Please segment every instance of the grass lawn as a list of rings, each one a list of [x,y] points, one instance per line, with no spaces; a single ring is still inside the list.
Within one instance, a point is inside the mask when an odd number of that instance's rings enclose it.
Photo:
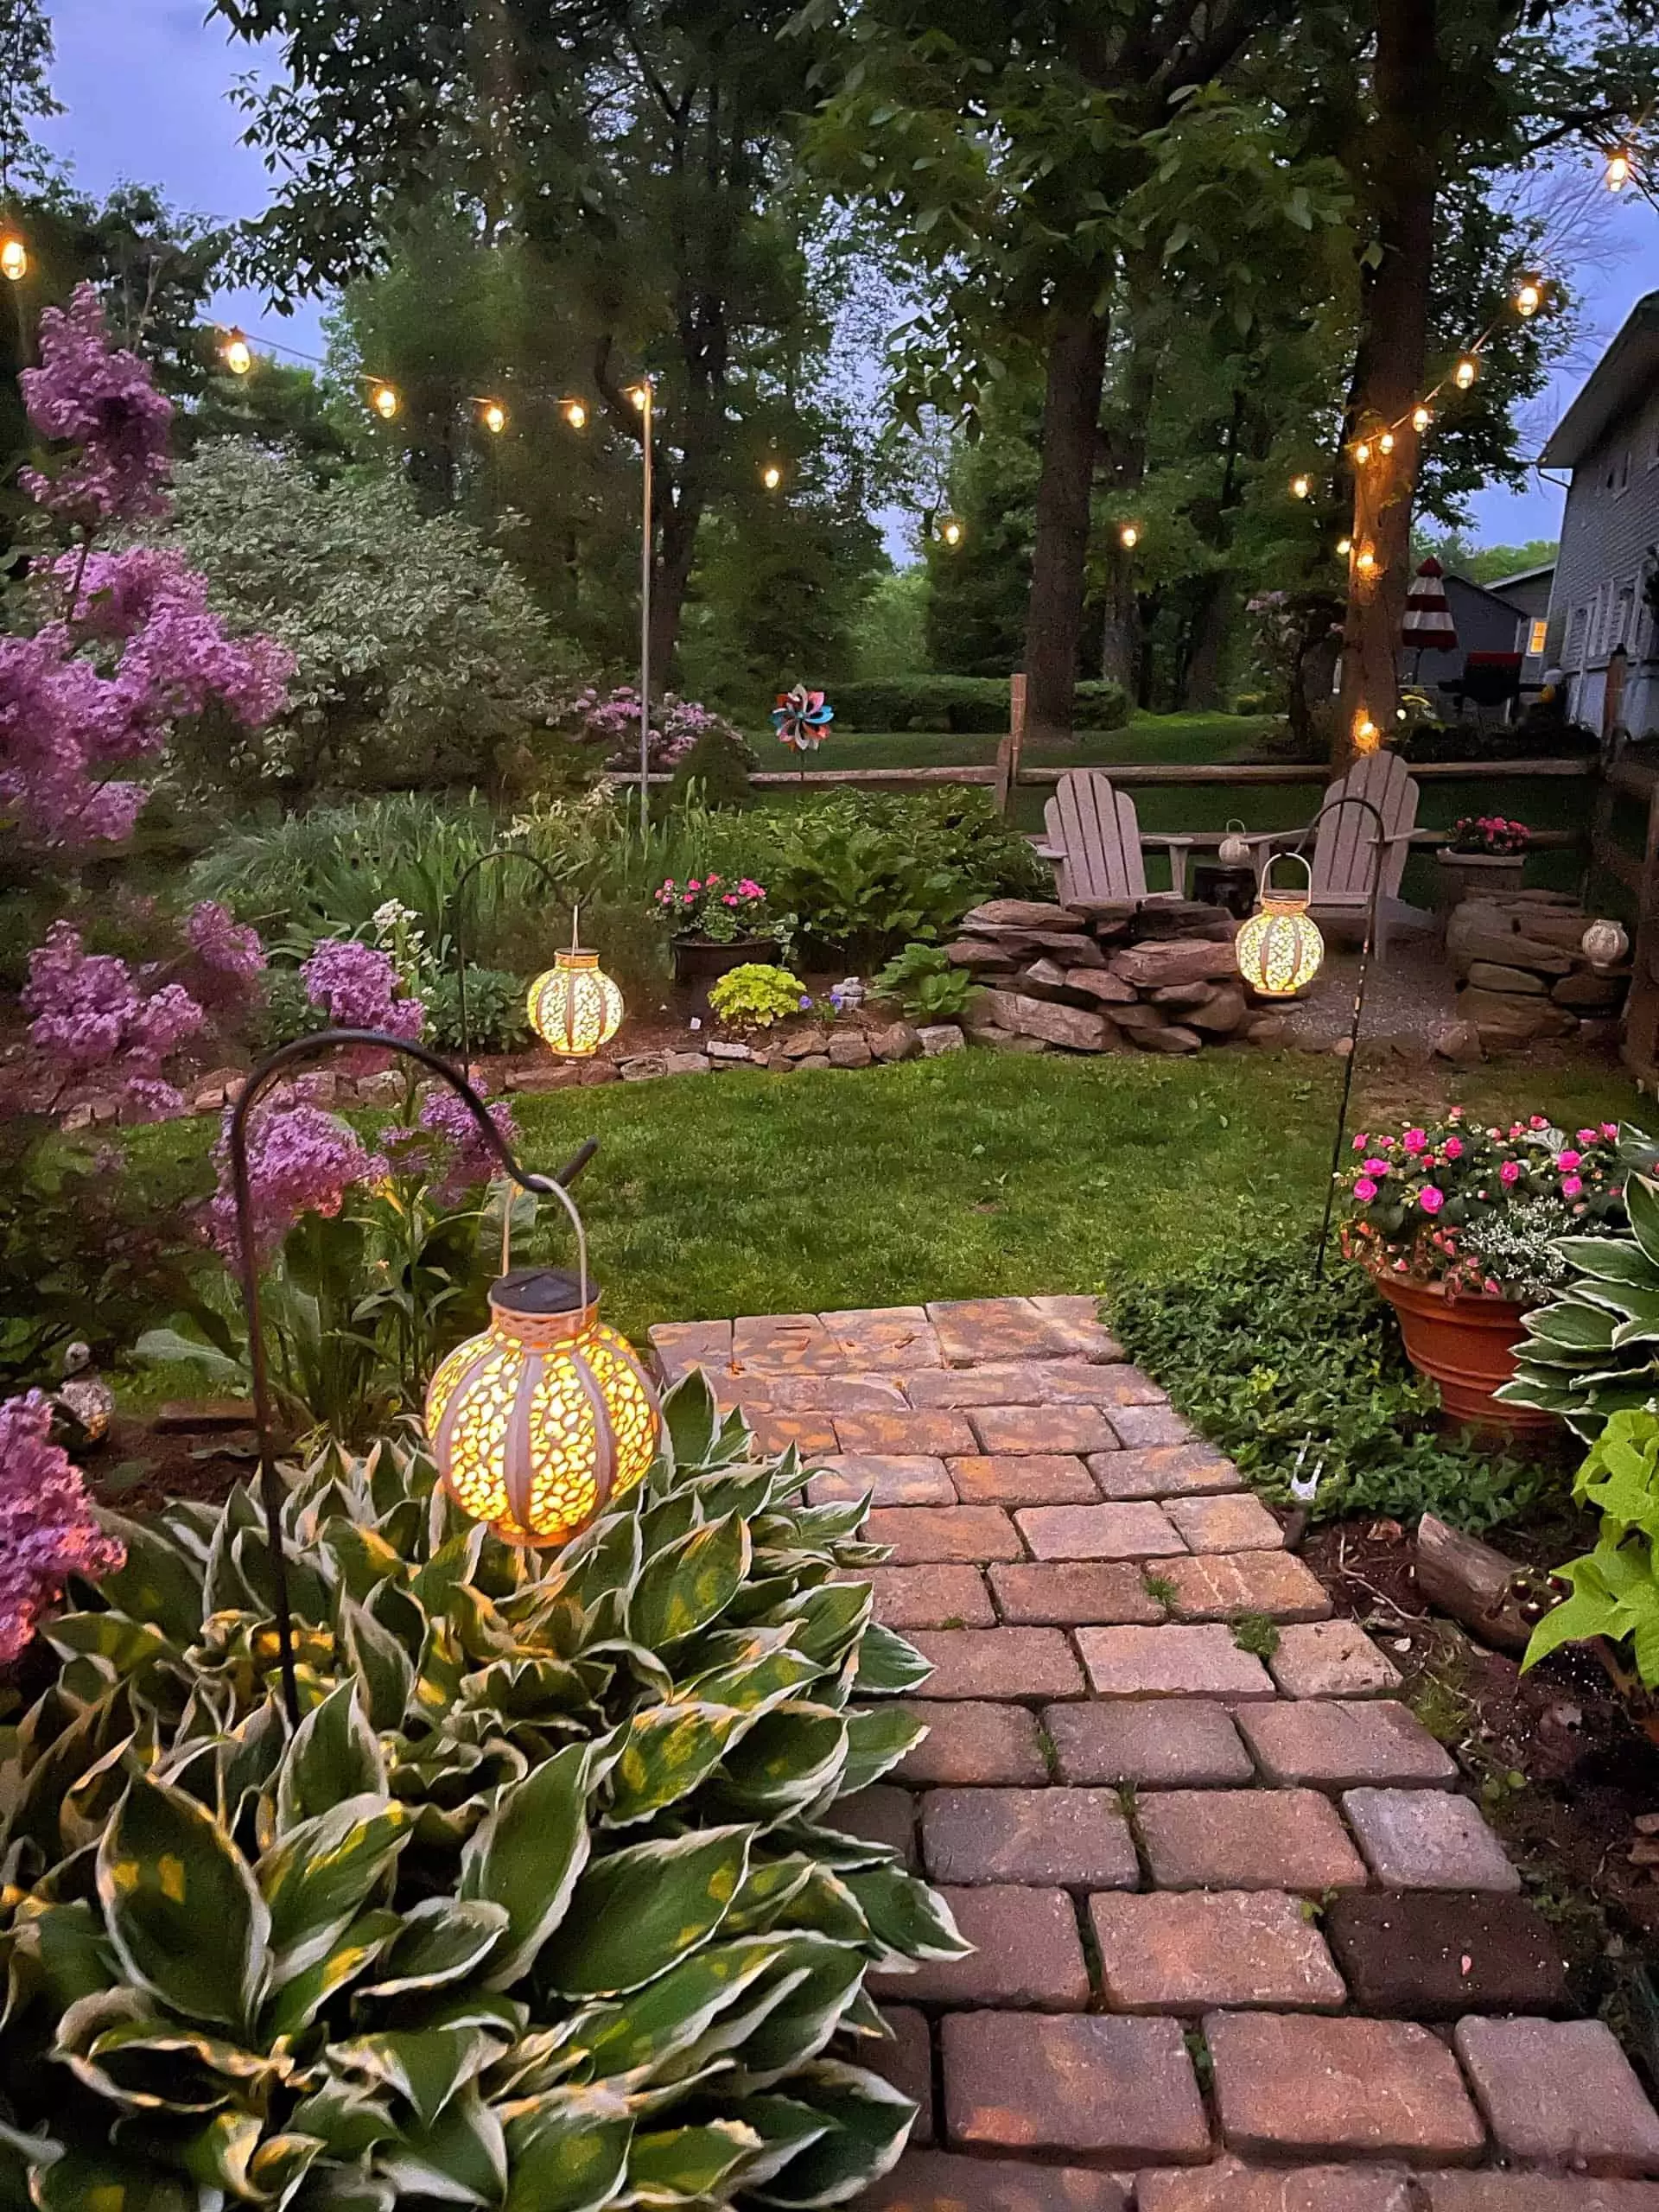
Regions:
[[[1190,764],[1239,759],[1274,721],[1271,716],[1246,717],[1212,713],[1160,715],[1139,714],[1122,730],[1082,733],[1074,745],[1028,746],[1025,758],[1033,765],[1109,766],[1116,763]],[[995,760],[1001,739],[996,733],[963,734],[905,732],[866,733],[844,731],[837,725],[825,750],[811,762],[812,766],[859,768],[989,765]]]

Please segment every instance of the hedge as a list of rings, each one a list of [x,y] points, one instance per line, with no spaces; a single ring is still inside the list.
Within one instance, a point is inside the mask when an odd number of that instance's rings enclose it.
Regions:
[[[837,685],[830,694],[839,727],[855,732],[934,732],[962,734],[1005,732],[1010,721],[1010,683],[1007,678],[921,675],[903,677],[854,681]],[[1109,731],[1125,727],[1130,716],[1130,703],[1122,688],[1115,682],[1081,683],[1077,688],[1074,726],[1077,730]]]

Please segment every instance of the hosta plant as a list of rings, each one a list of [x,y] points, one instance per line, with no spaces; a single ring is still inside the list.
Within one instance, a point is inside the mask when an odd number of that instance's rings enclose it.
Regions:
[[[1593,1442],[1615,1413],[1659,1408],[1659,1183],[1633,1173],[1624,1193],[1630,1235],[1563,1237],[1555,1249],[1572,1268],[1573,1280],[1566,1293],[1527,1313],[1525,1337],[1517,1350],[1516,1377],[1495,1394],[1503,1401],[1541,1408],[1560,1414],[1579,1435]]]
[[[1557,1576],[1570,1586],[1571,1594],[1537,1623],[1525,1657],[1529,1667],[1563,1643],[1602,1638],[1630,1650],[1641,1684],[1649,1692],[1659,1688],[1659,1580],[1656,1579],[1654,1545],[1659,1539],[1659,1416],[1649,1411],[1624,1411],[1612,1414],[1574,1481],[1574,1497],[1602,1516],[1599,1540],[1593,1551],[1560,1567]]]
[[[289,2212],[380,2212],[455,2204],[519,2212],[842,2204],[899,2155],[914,2107],[855,2056],[881,2027],[864,1985],[869,1971],[963,1950],[944,1905],[885,1848],[837,1829],[835,1801],[887,1772],[924,1731],[889,1699],[926,1673],[912,1647],[872,1622],[868,1583],[836,1578],[883,1555],[858,1539],[865,1505],[804,1505],[796,1453],[764,1459],[696,1376],[669,1400],[664,1448],[648,1480],[559,1554],[506,1548],[447,1503],[422,1449],[383,1444],[360,1461],[335,1451],[288,1479],[283,1513],[303,1719],[290,1730],[278,1688],[271,1565],[253,1495],[172,1505],[149,1524],[112,1524],[128,1559],[47,1630],[59,1672],[7,1738],[0,1780],[5,1879],[0,1929],[9,1973],[0,2058],[0,2202],[71,2212],[220,2212],[234,2202]]]

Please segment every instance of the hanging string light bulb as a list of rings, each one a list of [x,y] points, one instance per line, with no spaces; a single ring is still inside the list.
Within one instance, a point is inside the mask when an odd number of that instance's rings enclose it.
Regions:
[[[1433,419],[1431,409],[1425,404],[1419,404],[1413,412],[1411,419],[1414,430],[1421,435],[1428,429]]]
[[[767,463],[762,469],[761,479],[764,487],[769,492],[776,492],[781,486],[783,480],[783,469],[775,461]]]
[[[1520,284],[1516,292],[1513,303],[1516,312],[1522,319],[1529,319],[1538,312],[1543,302],[1543,294],[1540,283],[1533,278],[1528,278]]]
[[[1621,191],[1631,180],[1633,164],[1629,152],[1622,148],[1612,152],[1608,158],[1605,176],[1607,189],[1614,194]]]
[[[1338,541],[1335,550],[1338,556],[1344,558],[1351,555],[1353,549],[1353,542],[1351,537],[1345,536]]]
[[[1127,551],[1132,551],[1139,543],[1141,534],[1138,526],[1133,523],[1125,523],[1120,528],[1118,534],[1120,544]]]
[[[649,385],[642,382],[629,388],[627,395],[635,410],[643,414],[645,410],[651,397],[651,390]]]
[[[401,404],[398,392],[389,383],[380,382],[374,386],[371,395],[371,405],[382,420],[391,422],[397,414]]]
[[[1313,488],[1311,477],[1305,474],[1299,474],[1291,480],[1289,487],[1292,497],[1298,500],[1308,499]]]
[[[483,403],[480,410],[480,419],[486,429],[493,435],[499,435],[505,431],[508,418],[506,410],[499,401],[490,400]]]
[[[1375,721],[1367,715],[1362,713],[1354,727],[1353,740],[1356,751],[1362,754],[1369,754],[1377,750],[1381,741],[1381,732]]]
[[[938,535],[941,540],[949,550],[955,550],[962,544],[965,533],[965,526],[960,519],[955,517],[946,517],[940,524]]]
[[[1478,361],[1473,354],[1465,354],[1458,361],[1454,372],[1454,382],[1459,390],[1466,391],[1473,386],[1478,376]]]
[[[248,376],[253,365],[253,355],[249,343],[241,330],[234,329],[228,334],[222,349],[222,356],[225,365],[231,374],[239,378]]]
[[[575,397],[564,402],[562,410],[566,422],[573,430],[581,431],[586,428],[588,418],[588,410],[584,403]]]
[[[28,273],[30,259],[22,237],[14,231],[9,231],[0,240],[0,274],[13,283],[20,283]]]
[[[1360,576],[1366,581],[1373,580],[1380,573],[1378,562],[1374,549],[1368,543],[1361,546],[1355,558],[1355,566]]]
[[[1395,442],[1394,433],[1389,429],[1384,429],[1380,435],[1377,441],[1378,452],[1385,457],[1394,452]]]
[[[1356,463],[1363,467],[1370,464],[1372,454],[1372,448],[1369,440],[1361,439],[1353,448],[1353,454]]]

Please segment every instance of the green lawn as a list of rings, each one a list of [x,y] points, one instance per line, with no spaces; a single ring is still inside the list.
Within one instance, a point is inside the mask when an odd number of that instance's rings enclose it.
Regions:
[[[1074,745],[1027,747],[1026,758],[1031,764],[1050,766],[1108,766],[1116,763],[1201,763],[1240,758],[1274,722],[1271,716],[1244,717],[1213,713],[1166,715],[1137,715],[1122,730],[1081,733]],[[812,766],[859,768],[991,765],[1001,740],[996,733],[845,732],[837,725],[825,749],[810,763]],[[764,740],[757,748],[766,753]],[[764,765],[774,765],[767,753]]]

